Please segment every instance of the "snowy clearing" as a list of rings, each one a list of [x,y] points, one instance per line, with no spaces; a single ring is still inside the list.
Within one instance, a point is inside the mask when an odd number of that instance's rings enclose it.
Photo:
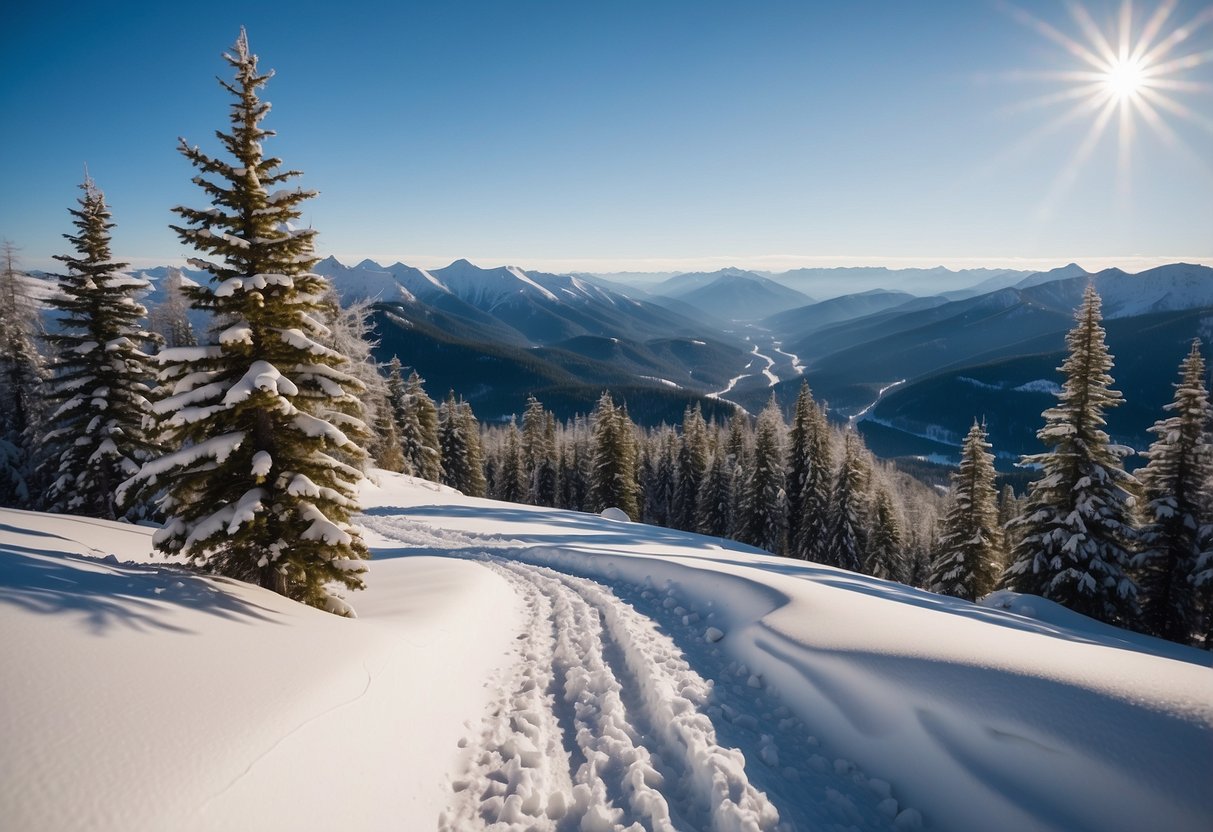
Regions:
[[[621,829],[636,821],[645,829],[1206,829],[1213,814],[1213,672],[1208,654],[1107,627],[1032,597],[998,594],[982,607],[827,567],[775,558],[729,542],[590,515],[479,500],[398,475],[380,474],[381,486],[367,486],[366,536],[375,553],[366,591],[352,596],[357,620],[332,617],[239,582],[202,577],[150,558],[150,529],[12,510],[0,512],[0,655],[6,669],[0,822],[4,829],[475,829]]]

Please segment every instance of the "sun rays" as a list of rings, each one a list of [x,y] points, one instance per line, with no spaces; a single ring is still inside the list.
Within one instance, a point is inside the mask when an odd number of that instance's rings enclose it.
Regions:
[[[1089,119],[1089,126],[1063,168],[1058,173],[1041,206],[1041,215],[1048,215],[1065,196],[1105,135],[1115,131],[1117,146],[1117,190],[1123,200],[1129,200],[1133,147],[1142,124],[1170,150],[1193,162],[1212,177],[1209,161],[1193,150],[1172,125],[1180,121],[1192,124],[1213,136],[1213,120],[1183,99],[1210,95],[1213,85],[1191,77],[1193,71],[1213,60],[1213,47],[1196,48],[1194,37],[1213,21],[1213,6],[1185,20],[1176,15],[1178,0],[1163,0],[1146,16],[1136,14],[1132,0],[1123,0],[1113,21],[1102,27],[1087,8],[1075,0],[1068,0],[1069,26],[1077,30],[1074,36],[1015,5],[1002,4],[1010,15],[1068,53],[1076,65],[1073,69],[1013,72],[1005,76],[1013,80],[1045,82],[1055,85],[1054,89],[1015,105],[1011,111],[1063,109],[1030,135],[1034,141],[1076,120]]]

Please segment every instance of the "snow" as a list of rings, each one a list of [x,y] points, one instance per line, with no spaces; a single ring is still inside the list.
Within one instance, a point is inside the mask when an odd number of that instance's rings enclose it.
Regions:
[[[347,598],[360,616],[351,621],[298,605],[253,586],[185,571],[149,554],[151,530],[123,524],[0,510],[0,661],[6,669],[0,811],[6,828],[369,829],[583,828],[772,829],[1206,829],[1213,814],[1213,675],[1209,654],[1105,626],[1033,597],[998,592],[981,606],[810,563],[774,558],[739,544],[592,515],[475,499],[411,478],[379,472],[363,489],[362,535],[374,552],[365,590]]]

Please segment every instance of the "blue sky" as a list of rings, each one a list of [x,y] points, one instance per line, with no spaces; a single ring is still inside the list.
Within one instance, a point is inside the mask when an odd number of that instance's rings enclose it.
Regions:
[[[177,136],[217,151],[212,131],[226,125],[227,99],[214,77],[228,72],[220,56],[244,24],[263,65],[277,70],[264,95],[275,107],[266,124],[280,133],[266,148],[306,174],[301,182],[322,192],[307,208],[321,254],[435,266],[463,256],[486,265],[509,263],[548,269],[673,270],[734,264],[775,270],[801,265],[1055,265],[1077,259],[1089,268],[1118,263],[1133,269],[1174,258],[1213,262],[1213,93],[1206,89],[1173,92],[1190,116],[1163,115],[1177,139],[1170,145],[1139,122],[1128,177],[1119,176],[1115,126],[1102,137],[1066,187],[1058,182],[1095,118],[1084,114],[1027,147],[1023,143],[1065,106],[1020,107],[1026,100],[1072,88],[1072,82],[1010,77],[1018,72],[1075,70],[1079,60],[998,4],[964,0],[817,2],[443,2],[242,4],[64,3],[21,3],[9,11],[0,100],[8,121],[0,165],[0,235],[19,245],[24,264],[43,268],[60,251],[85,162],[115,211],[115,253],[140,265],[179,261],[188,254],[167,227],[174,203],[203,204],[188,165],[175,151]],[[1023,2],[1018,6],[1081,42],[1080,26],[1059,1]],[[1113,33],[1121,3],[1086,0],[1098,27]],[[1175,48],[1171,57],[1213,50],[1212,23]],[[1179,0],[1161,34],[1207,10],[1209,4]],[[1174,77],[1213,84],[1213,64],[1206,61]],[[1138,32],[1157,4],[1139,0],[1132,9]]]

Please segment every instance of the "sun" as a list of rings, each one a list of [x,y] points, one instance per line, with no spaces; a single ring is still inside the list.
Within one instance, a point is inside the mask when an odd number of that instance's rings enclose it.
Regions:
[[[1018,105],[1015,110],[1054,108],[1064,104],[1060,113],[1031,133],[1024,145],[1079,119],[1090,118],[1090,126],[1064,168],[1060,171],[1041,211],[1048,214],[1073,183],[1079,170],[1115,123],[1118,146],[1117,178],[1121,195],[1127,199],[1133,146],[1142,124],[1177,155],[1182,155],[1213,177],[1206,154],[1195,152],[1171,125],[1183,120],[1213,135],[1213,119],[1208,118],[1208,100],[1213,84],[1195,75],[1213,60],[1213,46],[1200,36],[1213,19],[1213,5],[1207,5],[1191,19],[1177,19],[1178,0],[1162,0],[1145,13],[1137,14],[1131,0],[1123,0],[1114,19],[1101,26],[1078,0],[1066,2],[1071,24],[1061,28],[1007,2],[1002,7],[1015,18],[1064,50],[1073,64],[1073,69],[1010,72],[1010,79],[1049,82],[1055,89]],[[1205,99],[1196,110],[1184,100],[1195,97]],[[1077,29],[1069,35],[1063,29]]]
[[[1106,72],[1103,80],[1108,94],[1119,102],[1136,98],[1147,88],[1147,81],[1148,73],[1147,68],[1139,58],[1130,56],[1125,58],[1117,58]]]

